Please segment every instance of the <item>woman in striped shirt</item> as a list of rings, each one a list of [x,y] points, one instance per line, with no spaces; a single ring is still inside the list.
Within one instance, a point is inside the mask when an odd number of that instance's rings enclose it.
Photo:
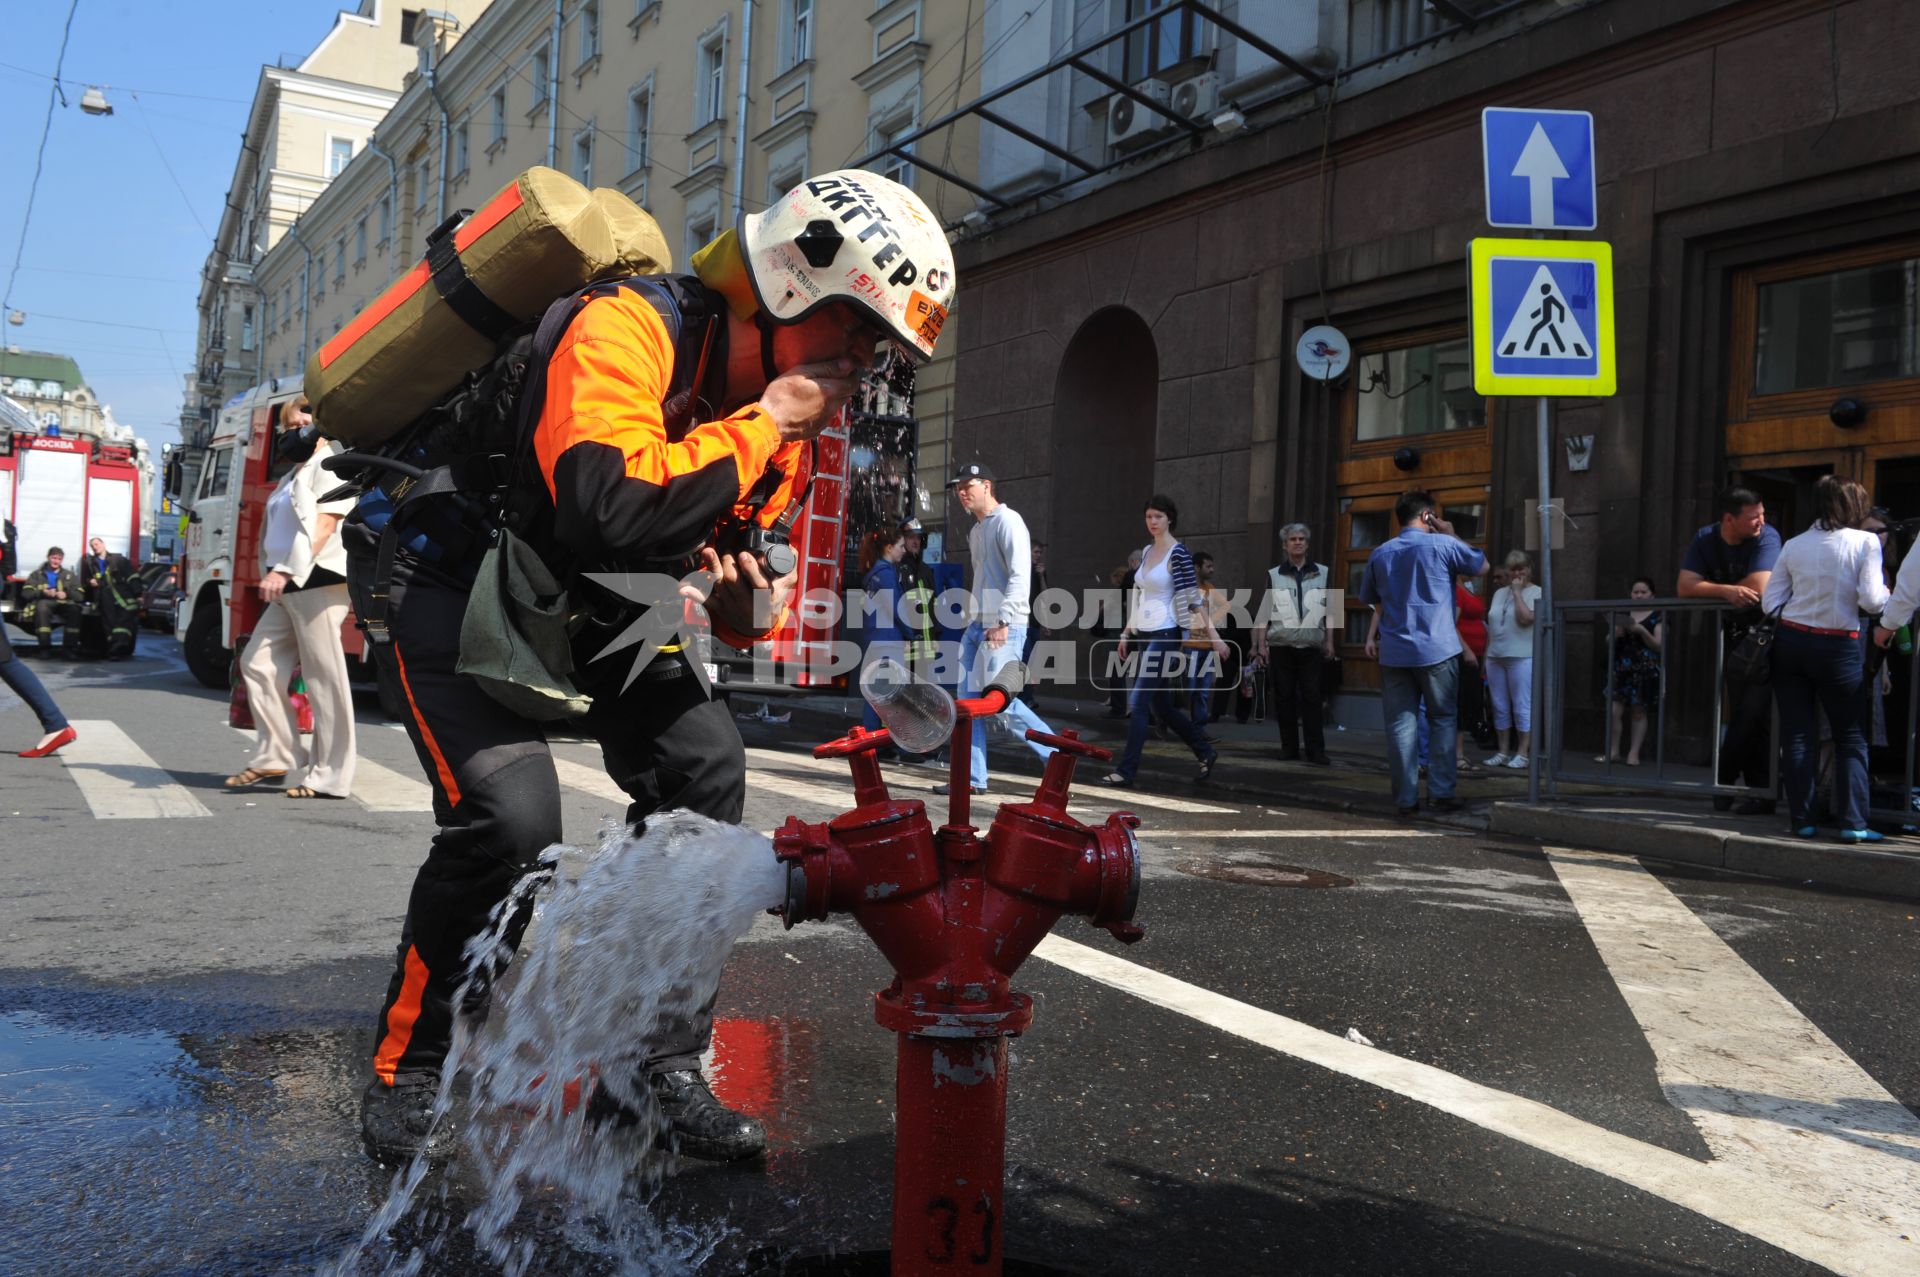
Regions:
[[[1177,702],[1175,690],[1186,685],[1183,657],[1222,660],[1228,652],[1207,616],[1190,553],[1173,535],[1178,509],[1170,498],[1156,493],[1145,506],[1145,523],[1152,540],[1144,552],[1135,577],[1129,620],[1117,648],[1123,662],[1131,652],[1137,652],[1129,699],[1130,718],[1127,744],[1116,770],[1103,778],[1107,785],[1131,787],[1134,783],[1151,717],[1156,714],[1180,734],[1201,764],[1196,780],[1208,780],[1218,755]],[[1184,626],[1209,639],[1209,652],[1183,653]]]

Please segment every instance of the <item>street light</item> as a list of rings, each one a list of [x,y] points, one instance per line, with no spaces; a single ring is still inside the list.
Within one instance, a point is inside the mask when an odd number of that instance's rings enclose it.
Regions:
[[[80,108],[84,113],[94,116],[112,116],[115,110],[105,97],[101,89],[96,86],[88,86],[81,99]]]

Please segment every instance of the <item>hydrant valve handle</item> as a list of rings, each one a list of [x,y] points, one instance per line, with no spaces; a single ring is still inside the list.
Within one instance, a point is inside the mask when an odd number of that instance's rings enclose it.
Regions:
[[[1028,728],[1024,737],[1029,741],[1050,746],[1056,749],[1076,756],[1089,758],[1103,762],[1111,761],[1113,755],[1111,751],[1080,740],[1077,732],[1071,730],[1061,733],[1050,733]]]
[[[871,732],[857,725],[845,736],[817,746],[812,751],[814,757],[819,758],[843,757],[874,750],[891,743],[892,739],[888,730],[883,728]]]

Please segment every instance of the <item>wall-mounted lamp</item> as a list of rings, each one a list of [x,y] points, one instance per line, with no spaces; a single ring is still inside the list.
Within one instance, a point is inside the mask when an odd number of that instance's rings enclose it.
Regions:
[[[1211,120],[1212,127],[1222,135],[1230,135],[1243,129],[1246,124],[1246,118],[1240,110],[1234,107],[1228,107],[1214,114]]]
[[[1865,422],[1868,414],[1868,406],[1858,399],[1849,397],[1836,400],[1829,409],[1829,419],[1837,428],[1848,429],[1857,427]]]
[[[988,215],[978,209],[973,209],[962,215],[961,220],[962,225],[969,231],[976,234],[981,232],[988,226],[989,220]]]
[[[1417,469],[1420,463],[1421,455],[1420,451],[1413,447],[1408,446],[1398,449],[1393,455],[1392,460],[1396,469],[1407,472]]]

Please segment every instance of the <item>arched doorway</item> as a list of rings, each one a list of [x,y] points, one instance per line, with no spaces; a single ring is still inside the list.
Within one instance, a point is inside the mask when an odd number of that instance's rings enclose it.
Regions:
[[[1153,485],[1158,394],[1158,357],[1153,335],[1142,317],[1124,307],[1109,307],[1090,316],[1073,336],[1062,357],[1055,388],[1052,439],[1052,487],[1047,558],[1049,584],[1075,592],[1106,585],[1108,571],[1145,542],[1140,513]]]

